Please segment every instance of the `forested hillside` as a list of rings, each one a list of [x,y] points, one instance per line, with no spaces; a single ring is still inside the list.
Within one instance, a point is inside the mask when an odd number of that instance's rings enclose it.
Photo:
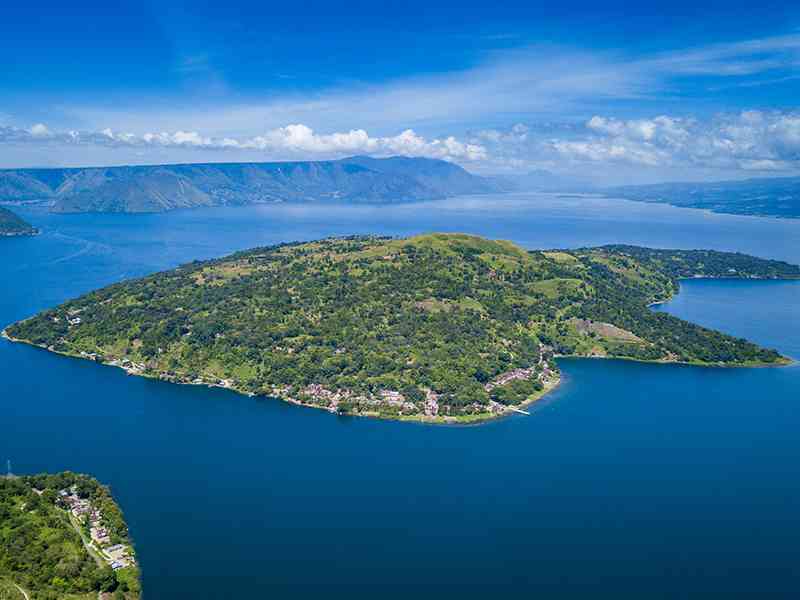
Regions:
[[[109,547],[119,546],[130,547],[127,527],[120,511],[107,490],[92,478],[72,473],[0,478],[0,598],[39,600],[98,600],[137,600],[140,596],[139,570],[132,561],[124,567],[107,559],[102,542],[107,539]],[[91,520],[96,517],[98,527],[92,529]],[[98,531],[105,534],[101,539]]]
[[[679,276],[800,277],[799,267],[735,254],[655,250],[625,246],[529,252],[511,243],[455,234],[434,234],[405,239],[358,237],[260,248],[113,285],[9,327],[8,335],[55,351],[122,366],[131,372],[178,382],[219,385],[247,393],[269,395],[342,412],[412,418],[481,418],[502,412],[541,393],[559,378],[553,355],[612,356],[655,361],[721,365],[782,364],[786,360],[775,351],[647,309],[650,303],[670,297],[677,289]]]

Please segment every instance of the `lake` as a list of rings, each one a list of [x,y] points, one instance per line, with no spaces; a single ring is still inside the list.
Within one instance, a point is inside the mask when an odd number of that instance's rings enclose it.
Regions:
[[[139,554],[146,600],[249,598],[446,598],[614,597],[619,598],[796,598],[800,487],[800,368],[718,369],[586,359],[560,360],[565,383],[526,415],[470,427],[420,425],[344,417],[217,389],[180,386],[125,375],[122,371],[0,340],[0,459],[11,458],[17,473],[70,470],[90,473],[111,486],[126,515]],[[405,235],[430,231],[460,231],[513,240],[529,248],[569,247],[621,242],[664,247],[736,250],[800,263],[800,221],[733,216],[618,200],[519,194],[457,198],[438,202],[379,207],[288,205],[183,211],[161,215],[52,215],[31,207],[18,211],[44,232],[39,237],[0,240],[0,322],[2,326],[104,284],[253,246],[354,233]],[[800,356],[800,282],[692,281],[662,310]]]

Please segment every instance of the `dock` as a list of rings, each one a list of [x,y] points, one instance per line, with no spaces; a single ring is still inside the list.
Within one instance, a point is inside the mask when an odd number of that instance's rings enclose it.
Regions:
[[[531,414],[527,411],[514,407],[509,407],[510,410],[518,413],[526,415],[530,415]]]

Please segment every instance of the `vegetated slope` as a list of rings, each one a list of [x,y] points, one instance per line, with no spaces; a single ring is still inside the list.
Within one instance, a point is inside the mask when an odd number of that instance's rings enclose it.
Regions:
[[[604,190],[606,194],[637,201],[663,203],[681,207],[706,209],[720,213],[793,218],[800,218],[800,177],[779,177],[731,181],[684,183],[668,183],[614,187]]]
[[[24,220],[13,212],[0,206],[0,237],[9,236],[32,235],[36,234],[37,230]]]
[[[76,169],[28,169],[0,171],[0,200],[24,201],[37,199],[50,200],[54,212],[159,212],[180,208],[277,202],[335,201],[373,203],[429,200],[458,194],[488,192],[494,189],[488,181],[470,174],[458,166],[438,160],[398,157],[383,159],[357,158],[335,161],[262,163],[226,163],[138,166]]]
[[[410,178],[416,181],[439,197],[499,191],[492,183],[469,173],[457,165],[445,161],[420,158],[412,158],[399,156],[380,159],[362,156],[357,156],[345,160],[347,164],[360,166],[375,171],[403,178]]]
[[[677,278],[697,274],[753,277],[800,277],[799,267],[735,254],[653,250],[622,246],[531,253],[509,242],[455,234],[434,234],[405,239],[357,237],[256,249],[109,286],[7,328],[8,336],[57,351],[123,366],[132,372],[176,381],[222,385],[247,393],[265,394],[345,412],[419,418],[467,417],[480,418],[506,411],[553,384],[558,374],[552,355],[611,356],[705,364],[780,364],[785,361],[777,352],[648,309],[648,304],[670,296],[678,287]]]
[[[135,565],[114,570],[100,554],[94,541],[91,555],[85,546],[92,538],[89,526],[80,523],[89,516],[77,518],[71,514],[66,498],[77,499],[96,510],[111,543],[130,546],[127,527],[121,513],[106,488],[90,477],[67,472],[61,474],[0,478],[0,591],[19,592],[19,585],[32,600],[80,599],[97,600],[99,592],[107,599],[135,600],[140,597],[139,571]]]

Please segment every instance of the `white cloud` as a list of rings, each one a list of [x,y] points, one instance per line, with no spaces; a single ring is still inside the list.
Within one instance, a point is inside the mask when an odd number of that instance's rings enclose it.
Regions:
[[[587,176],[600,181],[658,181],[690,178],[715,179],[751,175],[755,172],[792,174],[800,173],[800,112],[751,110],[738,113],[721,114],[706,118],[664,115],[647,118],[623,119],[598,114],[578,123],[531,122],[504,129],[486,129],[475,132],[467,138],[485,148],[487,158],[474,163],[474,170],[484,173],[516,173],[545,169],[562,175]]]
[[[205,150],[237,150],[251,153],[254,158],[272,159],[293,158],[332,158],[355,154],[365,154],[377,156],[398,155],[428,157],[464,162],[483,160],[487,158],[486,149],[479,144],[459,140],[452,136],[428,139],[408,129],[394,136],[384,137],[372,137],[363,128],[328,134],[319,134],[306,125],[294,124],[271,130],[259,135],[236,138],[230,137],[216,138],[202,135],[196,131],[150,132],[140,135],[116,132],[108,128],[98,132],[51,132],[44,124],[38,124],[27,130],[0,126],[0,143],[45,143],[53,145],[90,145],[108,147],[176,148]]]
[[[116,161],[135,154],[151,161],[190,160],[201,150],[210,160],[259,160],[336,157],[351,154],[427,156],[466,163],[483,172],[546,168],[556,170],[611,164],[654,169],[678,166],[748,170],[792,170],[800,159],[800,112],[749,112],[711,118],[676,117],[660,107],[665,93],[685,100],[726,86],[767,85],[795,79],[800,59],[800,35],[795,34],[658,53],[644,56],[543,45],[489,54],[469,69],[397,80],[375,85],[351,84],[305,93],[274,92],[263,96],[234,95],[223,90],[208,94],[214,56],[185,54],[175,69],[202,83],[170,97],[128,96],[136,99],[97,106],[36,99],[36,113],[0,116],[0,143],[29,144],[36,161],[75,161],[90,154],[92,161]],[[22,154],[0,147],[0,165],[19,164]],[[625,118],[625,111],[633,106],[638,114],[661,115],[650,118]],[[49,114],[48,123],[22,129],[42,118],[39,114]],[[118,150],[107,157],[99,151],[110,147]],[[68,152],[55,150],[57,143],[69,147]]]
[[[544,168],[558,173],[588,175],[601,179],[612,177],[660,177],[668,173],[705,173],[704,177],[761,172],[800,173],[800,111],[747,111],[704,118],[665,115],[628,119],[598,114],[582,121],[558,122],[543,120],[517,123],[507,128],[483,129],[462,135],[425,136],[410,128],[388,136],[373,136],[363,127],[327,133],[316,132],[309,124],[297,123],[237,136],[214,136],[193,128],[135,133],[108,128],[94,131],[56,130],[40,122],[26,129],[0,125],[0,156],[14,156],[15,165],[40,164],[51,156],[71,156],[70,164],[136,162],[163,162],[209,160],[270,160],[331,159],[360,153],[377,157],[395,155],[430,157],[461,163],[480,173],[518,173]]]
[[[45,125],[41,123],[37,123],[28,130],[32,136],[37,137],[45,137],[50,135],[50,131]]]
[[[548,144],[568,161],[623,162],[654,167],[690,166],[750,170],[779,170],[798,169],[800,157],[800,113],[747,111],[731,115],[719,115],[708,121],[700,121],[696,119],[661,116],[651,119],[625,120],[595,116],[586,123],[588,137],[577,140],[552,139]]]
[[[597,162],[626,162],[648,166],[657,166],[662,165],[667,157],[665,153],[655,148],[615,141],[606,142],[553,140],[551,144],[554,149],[563,156],[570,159],[585,160]]]
[[[350,84],[304,93],[274,93],[261,97],[221,96],[204,93],[182,98],[145,98],[138,94],[137,105],[102,106],[58,104],[58,109],[68,127],[78,123],[91,130],[100,130],[110,125],[141,134],[150,131],[202,131],[216,137],[238,137],[253,129],[253,125],[269,130],[281,128],[288,123],[302,123],[311,128],[350,131],[356,114],[359,127],[383,133],[412,127],[424,133],[457,127],[479,129],[491,123],[527,122],[552,116],[602,114],[611,102],[634,101],[645,106],[656,106],[666,91],[672,96],[693,78],[707,89],[727,85],[767,84],[768,79],[778,83],[796,75],[800,59],[800,35],[787,35],[632,57],[620,52],[601,52],[555,46],[541,45],[490,54],[469,69],[401,79],[377,85]],[[192,59],[187,63],[192,66],[203,62]]]
[[[518,122],[506,131],[502,131],[495,129],[486,129],[477,131],[474,135],[476,140],[485,140],[494,143],[508,143],[515,144],[522,143],[528,140],[530,129],[527,125]]]

